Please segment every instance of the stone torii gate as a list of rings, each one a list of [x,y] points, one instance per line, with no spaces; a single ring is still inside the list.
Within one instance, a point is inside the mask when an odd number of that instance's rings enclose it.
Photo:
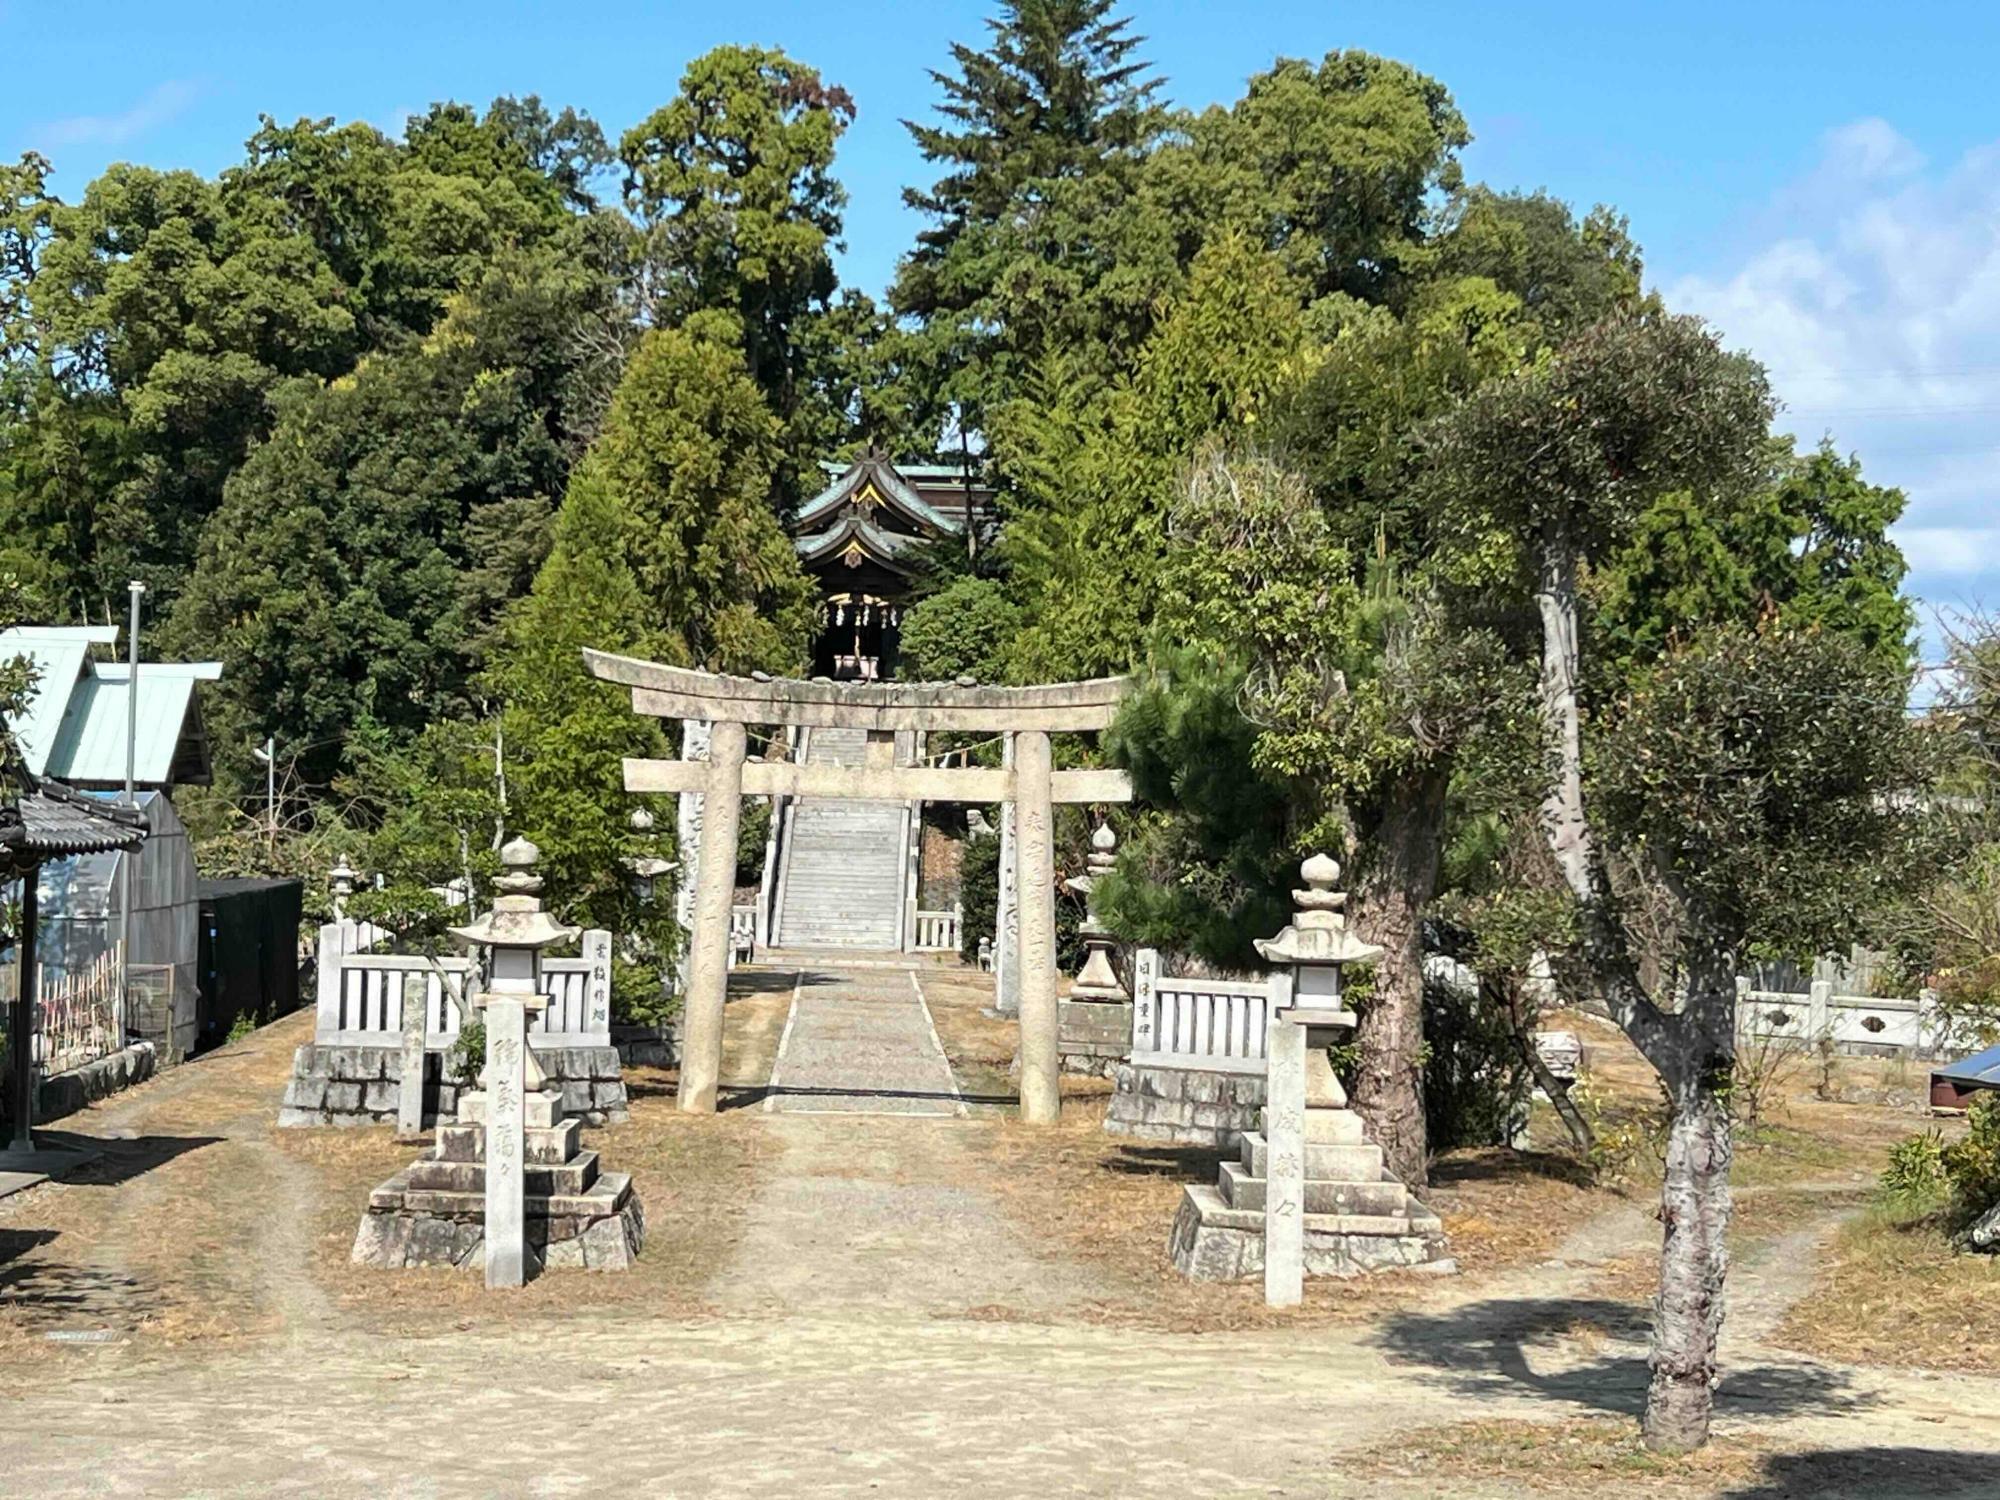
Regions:
[[[1051,1124],[1059,1115],[1059,1047],[1053,897],[1052,804],[1125,802],[1133,796],[1128,776],[1119,770],[1052,770],[1050,732],[1102,730],[1110,725],[1131,679],[1113,678],[1029,687],[841,682],[718,675],[585,649],[586,666],[598,678],[630,688],[635,713],[669,719],[708,721],[713,724],[708,761],[626,759],[625,786],[635,793],[703,793],[705,847],[719,852],[735,849],[742,794],[857,800],[1013,803],[1016,828],[1013,844],[1020,933],[1021,1118]],[[748,723],[888,732],[911,730],[1004,733],[1013,751],[1009,767],[858,767],[746,761]],[[734,875],[733,859],[717,857],[699,860],[683,1032],[679,1108],[701,1114],[715,1111]]]

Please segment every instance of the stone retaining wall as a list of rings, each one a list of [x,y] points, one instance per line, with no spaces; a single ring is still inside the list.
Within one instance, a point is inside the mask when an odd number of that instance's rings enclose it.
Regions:
[[[1192,1146],[1227,1152],[1236,1150],[1245,1134],[1257,1129],[1266,1090],[1264,1075],[1140,1065],[1124,1062],[1115,1068],[1115,1091],[1104,1122],[1105,1131],[1138,1139]]]
[[[68,1072],[40,1079],[36,1091],[35,1122],[45,1123],[70,1115],[97,1101],[144,1081],[153,1075],[158,1065],[158,1052],[153,1042],[143,1041],[130,1044],[118,1052]]]
[[[401,1048],[312,1044],[299,1046],[278,1116],[280,1127],[396,1125],[401,1091],[402,1057]],[[617,1047],[594,1047],[535,1049],[535,1055],[551,1084],[562,1091],[564,1111],[597,1126],[627,1119],[627,1096]],[[442,1077],[443,1054],[432,1052],[425,1056],[424,1124],[456,1119],[460,1087],[456,1080]]]

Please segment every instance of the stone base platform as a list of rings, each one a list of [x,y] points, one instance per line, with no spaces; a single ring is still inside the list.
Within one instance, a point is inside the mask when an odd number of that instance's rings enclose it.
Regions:
[[[526,1129],[524,1177],[525,1241],[532,1272],[539,1269],[629,1270],[644,1241],[643,1208],[627,1174],[599,1172],[597,1152],[578,1150],[579,1121],[573,1118]],[[474,1122],[440,1125],[435,1150],[372,1190],[350,1257],[356,1263],[394,1269],[422,1266],[483,1267],[484,1129]]]
[[[1248,1073],[1161,1066],[1140,1061],[1121,1062],[1111,1071],[1116,1086],[1103,1126],[1107,1132],[1146,1141],[1183,1145],[1218,1151],[1236,1150],[1246,1133],[1255,1131],[1267,1089],[1263,1072]]]
[[[1130,1051],[1133,1008],[1129,1001],[1107,1001],[1083,999],[1059,999],[1059,1067],[1064,1074],[1112,1078]]]
[[[281,1103],[278,1124],[283,1127],[396,1125],[398,1117],[402,1069],[402,1047],[311,1043],[296,1049],[291,1077]],[[628,1101],[617,1047],[535,1048],[535,1056],[553,1088],[561,1090],[564,1111],[594,1125],[622,1123],[628,1118]],[[444,1053],[426,1053],[423,1116],[426,1126],[455,1118],[462,1086],[443,1075]]]
[[[1344,1110],[1311,1111],[1318,1134],[1339,1139],[1309,1139],[1305,1149],[1304,1271],[1309,1276],[1348,1277],[1373,1271],[1397,1269],[1449,1274],[1458,1268],[1446,1255],[1442,1222],[1384,1168],[1381,1148],[1363,1139],[1359,1117]],[[1263,1272],[1268,1149],[1264,1134],[1253,1130],[1242,1137],[1240,1161],[1223,1164],[1217,1184],[1187,1186],[1170,1235],[1170,1254],[1177,1269],[1193,1280],[1235,1280]]]

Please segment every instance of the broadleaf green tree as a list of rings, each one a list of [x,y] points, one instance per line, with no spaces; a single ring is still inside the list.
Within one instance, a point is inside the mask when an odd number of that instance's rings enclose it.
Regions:
[[[1753,939],[1812,949],[1841,940],[1860,896],[1895,846],[1901,797],[1916,773],[1905,749],[1901,678],[1862,642],[1827,633],[1711,626],[1633,674],[1602,668],[1591,656],[1581,579],[1586,569],[1620,553],[1661,498],[1683,490],[1701,498],[1751,495],[1771,483],[1770,398],[1761,369],[1723,351],[1700,322],[1643,308],[1609,317],[1519,374],[1481,386],[1428,435],[1429,493],[1490,549],[1518,541],[1518,577],[1540,620],[1539,705],[1552,770],[1540,816],[1559,875],[1573,902],[1576,939],[1565,959],[1659,1073],[1672,1105],[1662,1195],[1663,1251],[1644,1430],[1652,1447],[1680,1451],[1707,1440],[1727,1256],[1732,1146],[1728,1100],[1735,1059],[1736,966]],[[1611,864],[1615,853],[1658,884],[1678,915],[1677,997],[1647,990]]]

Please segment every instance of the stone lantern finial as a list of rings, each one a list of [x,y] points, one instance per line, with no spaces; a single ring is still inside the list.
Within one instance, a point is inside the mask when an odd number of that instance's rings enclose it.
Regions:
[[[1293,922],[1272,938],[1256,940],[1258,953],[1270,962],[1318,968],[1373,960],[1381,956],[1381,947],[1363,942],[1348,929],[1345,908],[1347,893],[1333,889],[1341,873],[1339,863],[1324,853],[1316,853],[1302,862],[1299,872],[1306,888],[1292,890],[1296,907]]]

